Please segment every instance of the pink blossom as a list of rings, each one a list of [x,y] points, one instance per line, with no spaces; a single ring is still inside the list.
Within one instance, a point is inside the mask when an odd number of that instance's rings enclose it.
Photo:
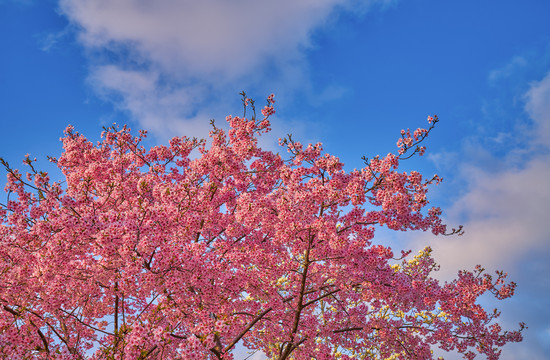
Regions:
[[[353,359],[352,354],[372,352],[371,357],[432,359],[431,346],[457,352],[471,359],[478,353],[497,360],[504,343],[521,341],[524,324],[516,331],[503,330],[495,321],[500,313],[486,311],[477,300],[486,293],[503,300],[513,295],[516,284],[507,282],[505,272],[490,276],[479,266],[473,272],[463,271],[452,282],[440,283],[431,274],[438,269],[428,247],[411,257],[410,250],[395,253],[389,246],[372,243],[380,226],[398,231],[417,230],[448,234],[440,208],[428,207],[428,187],[441,181],[437,176],[426,178],[416,171],[405,172],[398,169],[406,158],[426,150],[420,144],[433,129],[402,130],[397,153],[365,159],[365,168],[348,172],[338,157],[324,152],[321,144],[303,144],[289,137],[278,142],[288,151],[271,152],[258,146],[258,137],[270,130],[269,117],[275,113],[272,93],[260,119],[227,116],[228,130],[212,127],[210,145],[200,139],[174,138],[168,144],[147,149],[143,143],[145,131],[134,137],[128,127],[106,129],[96,145],[68,126],[62,140],[64,152],[55,162],[64,177],[63,183],[52,183],[48,175],[37,171],[27,155],[28,177],[4,163],[10,201],[0,207],[0,358],[73,359],[233,359],[234,345],[240,342],[275,359]],[[427,119],[435,125],[437,117]]]

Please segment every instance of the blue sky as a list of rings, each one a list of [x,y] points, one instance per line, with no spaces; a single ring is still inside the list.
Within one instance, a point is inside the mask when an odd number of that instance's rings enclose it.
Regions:
[[[378,241],[416,250],[429,243],[442,267],[440,277],[448,278],[459,269],[470,269],[479,262],[489,269],[504,269],[518,285],[516,297],[497,306],[503,309],[502,322],[511,329],[521,320],[528,324],[524,343],[505,346],[502,359],[545,359],[550,351],[549,266],[550,242],[547,227],[550,211],[550,5],[547,0],[458,0],[302,0],[261,1],[255,0],[153,1],[129,0],[0,0],[0,87],[2,136],[0,155],[17,165],[27,152],[45,162],[45,155],[58,156],[61,150],[59,139],[68,123],[93,140],[98,138],[103,126],[115,122],[149,130],[151,144],[162,142],[175,135],[207,136],[210,117],[222,124],[226,114],[241,114],[239,92],[243,90],[259,101],[273,91],[277,99],[273,134],[263,142],[275,150],[274,139],[292,132],[295,138],[325,144],[325,150],[341,157],[349,169],[362,166],[361,157],[392,152],[401,128],[425,126],[426,115],[437,113],[442,121],[429,139],[427,155],[406,165],[430,175],[436,172],[446,180],[431,192],[433,203],[442,207],[449,225],[464,224],[467,234],[458,238],[435,238],[422,233],[382,234]]]

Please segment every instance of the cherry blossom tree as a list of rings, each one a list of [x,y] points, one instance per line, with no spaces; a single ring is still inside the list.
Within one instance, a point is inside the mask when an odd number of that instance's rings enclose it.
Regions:
[[[395,231],[420,230],[441,234],[458,233],[462,229],[447,231],[438,208],[427,209],[427,187],[440,181],[437,176],[427,179],[417,172],[399,172],[400,161],[425,152],[421,144],[439,120],[429,116],[430,128],[401,132],[397,154],[366,159],[363,169],[347,172],[337,157],[324,153],[321,144],[305,146],[288,136],[279,143],[289,153],[285,156],[259,148],[258,136],[271,130],[269,118],[274,112],[272,94],[257,118],[253,102],[243,93],[244,116],[227,116],[228,130],[213,125],[209,141],[174,137],[167,146],[143,147],[144,130],[135,137],[127,127],[106,129],[96,145],[68,126],[62,140],[64,151],[59,159],[49,158],[61,171],[65,180],[53,183],[28,155],[24,161],[29,170],[24,174],[1,161],[7,171],[7,201],[0,206],[0,358],[9,359],[230,359],[237,343],[266,354],[270,359],[432,359],[432,348],[458,352],[471,360],[479,353],[496,360],[504,343],[521,341],[521,330],[505,331],[495,321],[500,312],[484,310],[476,300],[486,292],[501,300],[512,295],[516,284],[505,282],[506,274],[487,275],[480,266],[472,272],[462,271],[454,281],[441,283],[430,275],[438,268],[428,247],[411,258],[408,251],[394,252],[390,247],[372,244],[377,228],[384,227]]]

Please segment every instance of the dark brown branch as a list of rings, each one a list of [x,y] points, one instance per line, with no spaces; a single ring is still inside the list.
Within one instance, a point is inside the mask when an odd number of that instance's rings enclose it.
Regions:
[[[230,344],[225,347],[224,351],[226,352],[236,345],[236,344],[252,327],[268,313],[273,309],[270,307],[261,313],[254,319],[253,319],[249,324]]]
[[[334,294],[340,291],[341,291],[341,289],[337,289],[332,291],[331,291],[324,294],[315,299],[313,299],[304,304],[303,307],[306,307],[326,297]]]
[[[97,331],[110,336],[114,336],[114,334],[100,329],[84,322],[78,318],[78,317],[73,314],[66,311],[67,310],[60,309],[59,310],[72,317],[81,324],[95,331]]]
[[[334,329],[333,333],[339,333],[351,331],[359,331],[363,329],[363,327],[349,327],[351,328],[346,328],[335,330]]]
[[[44,345],[44,350],[48,353],[50,352],[47,340],[46,338],[38,326],[36,326],[32,320],[30,320],[30,324],[35,327]]]
[[[301,284],[300,285],[300,290],[297,303],[292,331],[290,335],[290,340],[286,347],[281,353],[279,360],[287,359],[290,354],[297,346],[293,343],[294,337],[297,332],[301,315],[301,313],[304,308],[303,300],[306,289],[306,285],[309,266],[310,265],[309,256],[311,248],[311,244],[313,239],[311,235],[309,238],[309,243],[304,255],[304,261]]]
[[[114,320],[114,330],[115,338],[114,336],[113,346],[116,351],[116,347],[117,348],[119,340],[119,326],[118,322],[119,302],[119,298],[117,293],[118,291],[118,282],[115,282],[114,286],[115,296],[115,301],[114,305],[115,309]]]
[[[151,349],[144,354],[143,354],[137,359],[146,359],[153,351],[157,349],[158,345],[154,345]]]

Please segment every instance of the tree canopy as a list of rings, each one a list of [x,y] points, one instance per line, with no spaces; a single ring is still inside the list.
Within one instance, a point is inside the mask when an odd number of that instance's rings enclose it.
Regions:
[[[62,140],[64,151],[58,159],[52,158],[65,179],[55,183],[26,156],[27,173],[22,173],[2,160],[7,173],[7,202],[0,207],[0,358],[16,359],[232,359],[236,343],[264,352],[270,359],[432,359],[434,347],[463,354],[469,360],[482,353],[489,359],[498,359],[503,344],[521,341],[521,331],[504,331],[495,321],[500,312],[485,310],[477,301],[482,294],[490,293],[500,300],[512,296],[516,284],[506,283],[503,271],[491,276],[481,269],[460,272],[455,280],[442,284],[431,275],[438,268],[427,247],[415,255],[372,243],[378,227],[399,231],[420,230],[441,234],[459,233],[461,229],[446,230],[439,208],[428,208],[427,187],[440,181],[439,177],[424,178],[418,171],[399,171],[400,163],[411,156],[424,154],[423,142],[439,120],[428,116],[429,128],[401,132],[396,153],[366,159],[364,168],[347,172],[338,157],[324,153],[321,143],[304,145],[289,136],[279,142],[286,156],[260,148],[257,137],[269,131],[274,101],[272,94],[257,118],[253,102],[243,94],[244,116],[227,116],[228,131],[213,124],[210,142],[175,136],[167,146],[143,147],[144,130],[135,137],[127,126],[106,128],[96,145],[69,126]]]

